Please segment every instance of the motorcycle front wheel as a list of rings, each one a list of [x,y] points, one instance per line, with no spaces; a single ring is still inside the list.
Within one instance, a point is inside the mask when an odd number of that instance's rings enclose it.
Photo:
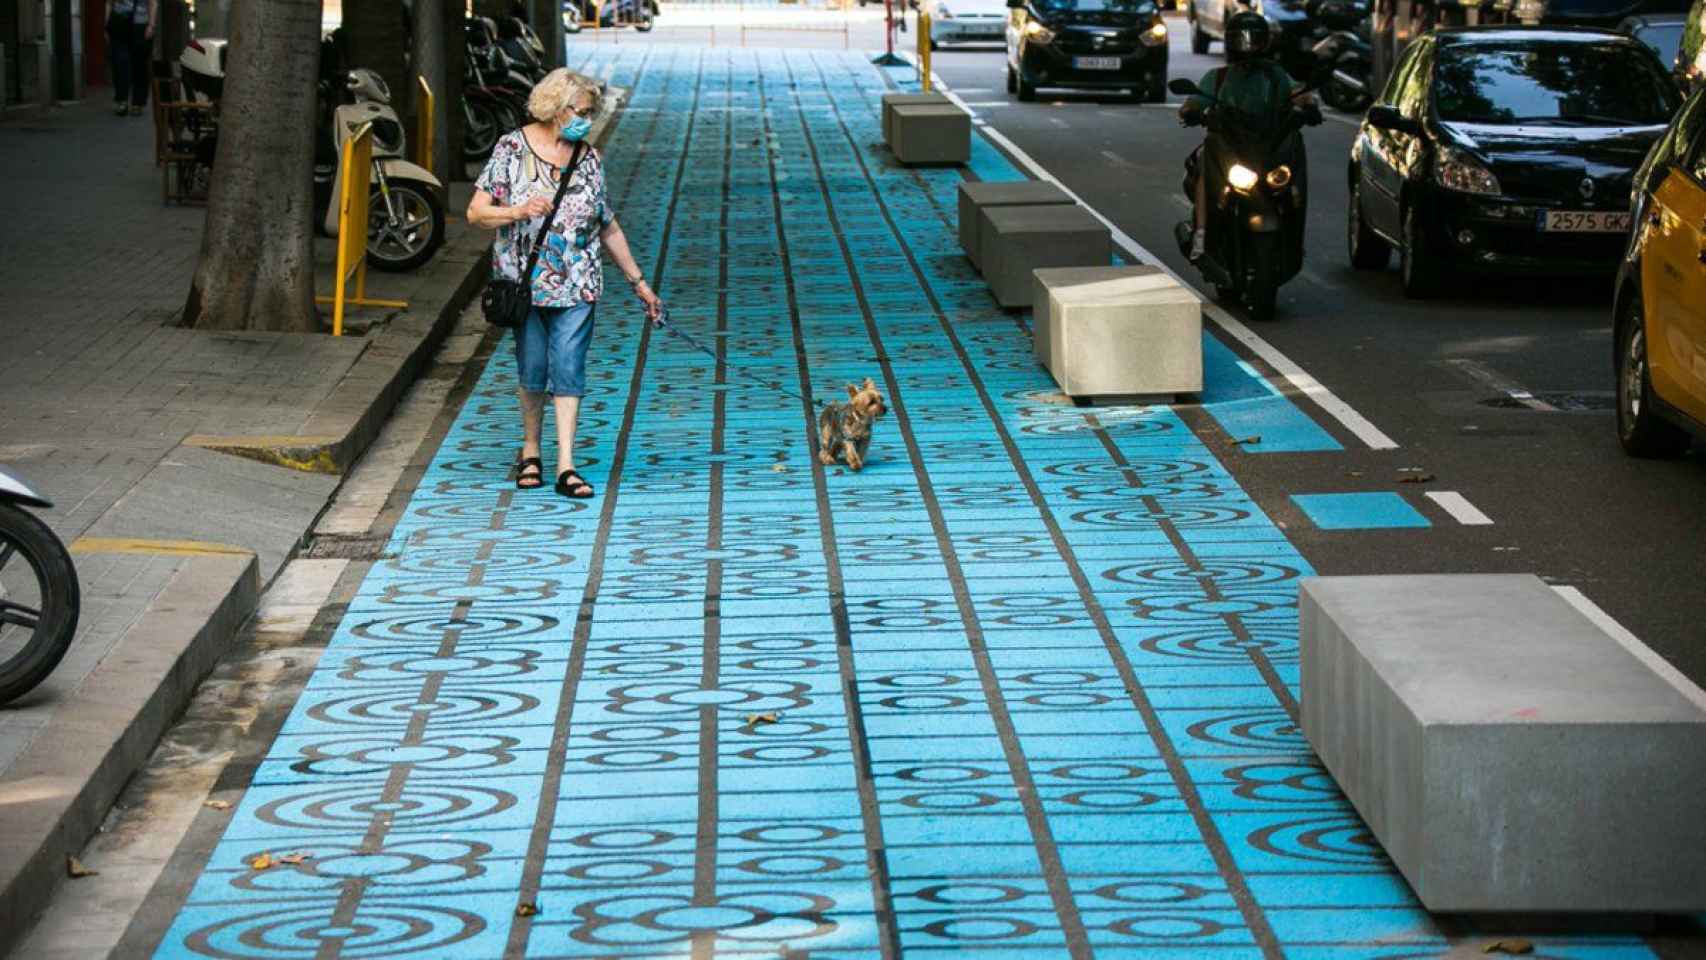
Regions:
[[[367,255],[369,264],[377,269],[394,272],[414,270],[429,261],[443,243],[445,226],[445,214],[435,192],[428,184],[399,178],[388,180],[388,189],[398,218],[395,225],[390,222],[383,196],[376,185],[370,197]]]
[[[1255,234],[1249,238],[1249,245],[1251,269],[1249,282],[1244,292],[1244,301],[1252,320],[1262,322],[1271,320],[1275,317],[1279,282],[1281,247],[1281,234],[1277,232]]]
[[[498,112],[489,100],[469,100],[464,102],[464,117],[465,123],[463,157],[465,162],[483,161],[489,157],[497,140],[504,130],[501,126]]]
[[[22,696],[43,681],[59,663],[74,638],[80,610],[80,588],[69,553],[55,534],[38,517],[14,506],[0,504],[0,704]]]

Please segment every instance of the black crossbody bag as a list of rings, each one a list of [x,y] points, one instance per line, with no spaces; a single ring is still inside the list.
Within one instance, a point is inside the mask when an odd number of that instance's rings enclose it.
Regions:
[[[568,167],[561,177],[551,210],[538,232],[520,280],[516,280],[498,275],[490,279],[482,295],[482,311],[488,323],[501,327],[517,327],[524,322],[531,308],[531,280],[543,244],[586,149],[583,145],[577,144]]]

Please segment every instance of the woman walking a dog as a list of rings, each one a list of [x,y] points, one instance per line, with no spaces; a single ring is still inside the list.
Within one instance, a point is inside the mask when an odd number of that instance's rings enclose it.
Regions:
[[[607,251],[654,321],[661,313],[661,302],[645,281],[609,203],[601,155],[585,142],[602,95],[595,82],[561,67],[550,73],[532,89],[527,106],[533,121],[499,140],[480,178],[466,215],[469,223],[498,232],[493,251],[493,271],[519,280],[533,241],[554,203],[561,177],[570,177],[530,279],[532,309],[514,335],[524,436],[515,485],[522,490],[544,486],[541,439],[545,396],[552,395],[558,436],[555,493],[580,500],[594,496],[594,488],[574,469],[575,428],[585,385],[585,363],[598,302],[603,292],[601,252]]]

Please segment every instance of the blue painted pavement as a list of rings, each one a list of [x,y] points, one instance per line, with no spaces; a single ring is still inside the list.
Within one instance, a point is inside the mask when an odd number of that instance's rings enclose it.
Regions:
[[[1290,498],[1319,529],[1329,530],[1413,528],[1428,528],[1431,523],[1399,494],[1391,492],[1353,492],[1347,493],[1297,494]]]
[[[588,64],[634,94],[608,148],[612,192],[626,230],[682,325],[715,347],[715,360],[649,329],[618,299],[600,313],[578,458],[599,496],[583,502],[512,490],[505,473],[517,450],[513,361],[495,356],[460,414],[157,952],[160,958],[770,956],[869,958],[959,951],[980,957],[1358,958],[1436,956],[1449,939],[1416,904],[1295,728],[1295,581],[1310,568],[1179,417],[1167,407],[1082,409],[1058,404],[1019,324],[996,307],[957,251],[951,223],[957,172],[900,170],[877,144],[882,76],[858,54],[601,45]],[[874,376],[891,403],[862,474],[818,467],[810,457],[811,409],[738,377],[736,368],[827,398],[851,380]],[[1540,939],[1548,958],[1646,957],[1637,939]],[[310,855],[257,872],[246,861],[262,852]]]

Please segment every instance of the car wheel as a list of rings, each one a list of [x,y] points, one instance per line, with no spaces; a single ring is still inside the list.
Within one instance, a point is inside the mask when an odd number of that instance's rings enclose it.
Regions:
[[[1166,75],[1164,69],[1151,78],[1141,97],[1141,102],[1158,103],[1167,103]]]
[[[1352,266],[1357,269],[1373,271],[1385,269],[1389,261],[1390,245],[1369,227],[1363,218],[1360,197],[1360,172],[1352,171],[1352,185],[1348,202],[1347,243],[1349,256]]]
[[[1008,65],[1006,73],[1006,89],[1009,94],[1014,94],[1018,92],[1018,85],[1016,72],[1011,65]]]
[[[1411,206],[1405,210],[1403,217],[1403,245],[1400,255],[1403,293],[1413,299],[1424,299],[1432,295],[1434,286],[1433,267],[1430,261],[1419,215],[1415,207]]]
[[[1194,3],[1187,8],[1191,34],[1191,49],[1193,53],[1199,55],[1208,53],[1212,42],[1211,38],[1202,30],[1194,11]]]
[[[1644,314],[1639,297],[1632,297],[1621,318],[1617,339],[1617,422],[1620,445],[1628,455],[1644,458],[1666,458],[1678,456],[1687,451],[1692,438],[1678,427],[1659,418],[1653,406],[1645,346]]]
[[[1036,94],[1036,86],[1025,78],[1021,71],[1016,75],[1016,92],[1018,100],[1022,102],[1030,102],[1035,100]]]

